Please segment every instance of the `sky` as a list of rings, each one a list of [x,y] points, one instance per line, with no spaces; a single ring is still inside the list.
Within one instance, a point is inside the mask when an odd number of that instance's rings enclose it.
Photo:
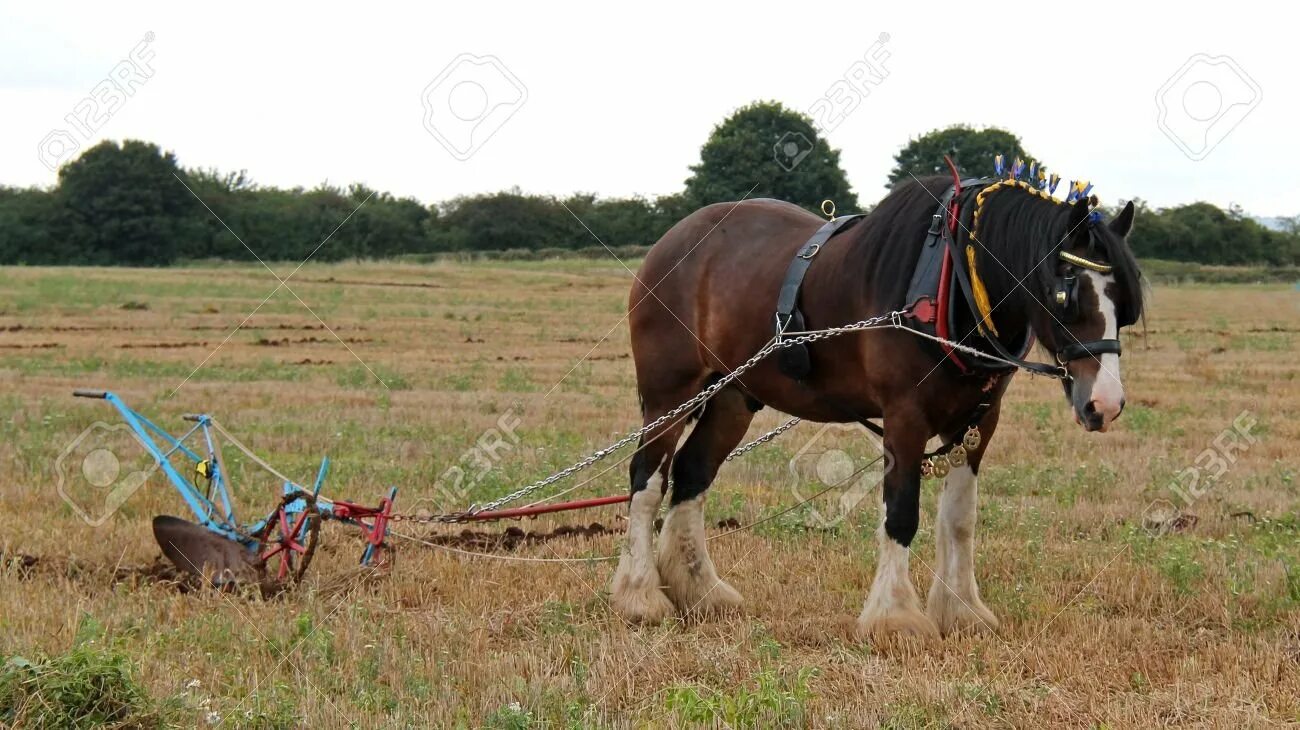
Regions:
[[[679,191],[712,127],[747,102],[768,98],[820,117],[862,202],[880,198],[894,154],[913,136],[955,123],[1008,128],[1064,179],[1090,179],[1104,204],[1137,196],[1159,207],[1203,200],[1265,216],[1300,214],[1295,8],[1279,3],[1184,3],[1161,9],[1154,3],[671,3],[249,3],[195,4],[6,2],[0,8],[0,185],[52,186],[60,160],[103,139],[145,138],[175,153],[184,167],[247,170],[256,183],[289,187],[356,182],[427,202],[514,187],[541,194],[658,195]]]

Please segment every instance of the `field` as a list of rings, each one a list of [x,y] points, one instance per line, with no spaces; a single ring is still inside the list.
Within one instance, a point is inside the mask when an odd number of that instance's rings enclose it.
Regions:
[[[207,410],[288,475],[310,480],[323,454],[334,462],[326,493],[370,503],[398,484],[398,511],[453,509],[497,495],[563,467],[639,425],[624,310],[630,275],[614,261],[306,265],[282,289],[261,266],[172,269],[5,269],[0,275],[0,551],[0,657],[21,657],[44,669],[0,668],[0,715],[17,707],[29,725],[73,710],[46,704],[107,672],[127,724],[223,724],[240,727],[753,727],[1262,727],[1300,723],[1300,486],[1293,449],[1300,438],[1300,393],[1295,356],[1300,306],[1288,285],[1156,285],[1147,325],[1124,336],[1127,409],[1111,434],[1086,434],[1073,423],[1057,383],[1018,376],[981,475],[977,570],[985,601],[1002,622],[998,633],[865,645],[851,635],[875,565],[874,497],[828,528],[813,520],[839,503],[828,497],[711,543],[719,570],[747,599],[743,617],[648,628],[626,626],[606,606],[612,562],[523,562],[469,557],[403,540],[387,576],[355,568],[360,542],[350,530],[329,524],[306,583],[277,598],[186,592],[131,571],[159,554],[148,527],[153,514],[186,515],[176,495],[156,473],[98,528],[85,523],[55,489],[82,432],[119,420],[105,403],[69,397],[73,387],[109,388],[165,426],[180,428],[182,413]],[[810,486],[792,483],[788,464],[819,430],[806,423],[724,469],[711,495],[708,518],[749,524],[794,505]],[[455,504],[435,486],[486,431],[518,421],[507,449]],[[598,559],[618,553],[618,534],[494,549],[493,556]],[[280,487],[243,460],[230,460],[245,518],[270,508]],[[936,483],[928,484],[912,570],[922,596],[929,587]],[[619,528],[617,506],[522,524],[531,531],[593,521]],[[621,464],[571,496],[619,494],[627,487]],[[459,530],[404,522],[396,531],[422,539]],[[769,410],[758,414],[751,436],[770,430],[784,419]],[[102,492],[76,492],[89,511],[104,509]],[[1149,505],[1178,504],[1178,520]],[[129,442],[111,447],[130,465]],[[1178,473],[1187,502],[1169,487]],[[101,427],[91,438],[122,438]]]

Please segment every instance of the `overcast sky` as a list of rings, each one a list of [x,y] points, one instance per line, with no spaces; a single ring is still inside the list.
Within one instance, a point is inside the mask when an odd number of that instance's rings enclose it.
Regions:
[[[893,156],[910,136],[958,122],[1007,127],[1065,178],[1091,178],[1103,203],[1136,196],[1161,206],[1198,200],[1239,204],[1259,216],[1300,213],[1296,12],[1288,3],[1181,4],[1161,11],[1142,3],[1035,2],[1013,12],[1005,3],[742,3],[536,3],[286,4],[275,2],[194,4],[59,3],[6,1],[0,16],[0,185],[52,185],[63,148],[109,139],[144,138],[175,152],[183,166],[246,169],[258,183],[288,186],[355,182],[428,201],[518,186],[528,192],[656,195],[678,191],[711,128],[734,109],[756,99],[774,99],[807,111],[866,56],[888,75],[868,78],[866,94],[828,135],[863,202],[879,199]],[[101,81],[134,68],[139,72],[119,101]],[[1158,121],[1157,93],[1166,88],[1166,123]],[[100,101],[84,102],[99,85]]]

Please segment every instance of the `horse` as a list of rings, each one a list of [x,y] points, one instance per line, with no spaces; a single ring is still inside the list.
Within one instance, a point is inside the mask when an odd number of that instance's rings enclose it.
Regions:
[[[675,615],[689,617],[737,611],[742,595],[720,577],[707,549],[703,501],[726,456],[743,438],[756,412],[766,406],[808,421],[846,423],[883,419],[883,444],[893,463],[884,475],[876,573],[855,628],[862,638],[892,634],[936,636],[967,628],[994,631],[999,623],[981,599],[975,576],[974,549],[978,476],[1014,367],[970,367],[974,359],[898,326],[852,332],[809,344],[810,373],[800,380],[786,376],[770,356],[726,386],[688,417],[669,421],[642,436],[629,467],[631,497],[626,538],[611,584],[611,609],[631,622],[658,623]],[[904,307],[910,281],[935,220],[950,213],[951,241],[972,252],[968,260],[955,256],[952,265],[980,286],[983,307],[954,302],[952,339],[981,353],[1005,353],[1024,342],[1023,356],[1034,339],[1058,360],[1055,365],[1018,363],[1060,377],[1076,421],[1087,431],[1106,431],[1124,408],[1118,331],[1143,316],[1143,280],[1126,240],[1134,221],[1133,204],[1104,222],[1091,195],[1067,203],[1023,182],[1001,180],[955,181],[955,174],[899,183],[870,213],[823,245],[807,271],[799,301],[806,328],[839,326]],[[788,263],[825,221],[797,205],[770,198],[703,206],[674,225],[648,252],[632,286],[628,304],[632,351],[642,414],[647,427],[755,354],[773,338],[773,311]],[[936,523],[937,569],[924,609],[909,576],[910,548],[918,527],[919,500],[927,443],[936,436],[954,444],[976,424],[980,437],[944,479]],[[655,522],[665,495],[669,504],[656,545]],[[945,191],[953,193],[950,207],[937,206]]]

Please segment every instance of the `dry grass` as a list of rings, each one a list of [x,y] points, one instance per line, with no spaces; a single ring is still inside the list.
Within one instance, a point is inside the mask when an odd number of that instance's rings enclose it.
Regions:
[[[520,443],[483,479],[470,499],[496,494],[565,465],[638,424],[623,314],[629,276],[616,264],[552,263],[306,266],[289,284],[350,347],[356,358],[283,288],[219,349],[228,334],[276,285],[264,269],[238,267],[177,270],[7,269],[0,295],[0,399],[9,417],[0,427],[0,548],[46,558],[29,576],[13,566],[0,573],[0,655],[59,655],[84,636],[138,658],[140,681],[155,696],[179,703],[183,725],[213,714],[237,726],[749,726],[1265,726],[1300,722],[1300,497],[1294,457],[1300,396],[1294,350],[1300,310],[1284,286],[1157,288],[1147,331],[1127,336],[1124,364],[1130,404],[1115,433],[1088,436],[1072,423],[1055,383],[1018,378],[983,474],[978,569],[987,603],[1003,622],[998,636],[959,636],[928,644],[859,645],[849,634],[872,574],[874,515],[862,509],[831,531],[809,529],[805,509],[713,544],[718,568],[748,599],[744,617],[685,626],[628,628],[606,608],[610,563],[532,564],[474,560],[404,544],[392,575],[348,582],[359,547],[352,533],[330,525],[306,585],[277,600],[182,594],[163,584],[113,584],[114,566],[147,564],[156,554],[147,523],[157,513],[183,514],[179,500],[157,475],[99,529],[84,525],[55,493],[55,462],[62,449],[94,421],[117,422],[107,405],[68,397],[73,386],[109,387],[168,427],[186,412],[206,409],[288,473],[307,479],[322,453],[336,461],[327,493],[369,502],[397,483],[400,509],[438,508],[434,482],[511,404],[522,403]],[[1200,519],[1189,529],[1152,539],[1142,527],[1142,512],[1245,409],[1256,414],[1258,440],[1189,511]],[[805,425],[721,473],[709,514],[746,523],[794,502],[785,463],[815,429]],[[587,557],[616,553],[616,536],[523,547],[517,555]],[[233,462],[246,518],[269,507],[278,486]],[[913,569],[924,596],[932,557],[932,485]],[[612,494],[625,489],[621,466],[577,494]],[[538,529],[572,520],[616,523],[617,509],[537,522]],[[775,426],[780,415],[764,411],[753,433]]]

